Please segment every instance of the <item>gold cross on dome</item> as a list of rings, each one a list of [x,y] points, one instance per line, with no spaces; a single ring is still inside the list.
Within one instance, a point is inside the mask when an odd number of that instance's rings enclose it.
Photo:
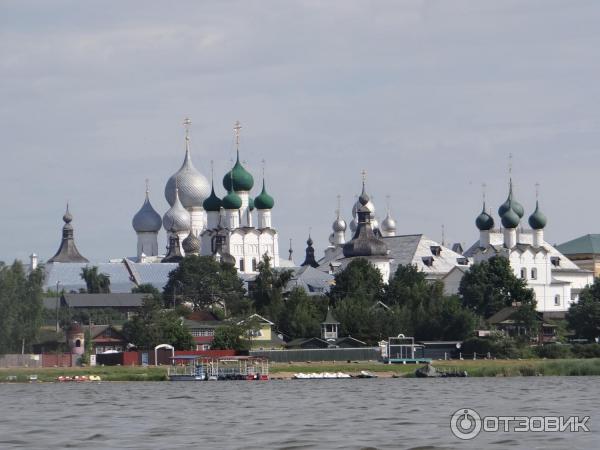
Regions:
[[[362,177],[362,179],[363,183],[367,181],[366,180],[367,173],[365,169],[363,169],[361,173]]]

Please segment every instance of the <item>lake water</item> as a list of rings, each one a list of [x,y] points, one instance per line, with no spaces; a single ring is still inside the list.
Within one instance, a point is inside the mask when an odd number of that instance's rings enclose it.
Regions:
[[[59,448],[110,449],[130,448],[141,449],[411,449],[487,448],[600,449],[600,377],[529,377],[516,378],[319,380],[252,382],[202,382],[43,384],[0,384],[0,448],[54,449]],[[498,415],[523,416],[560,415],[591,416],[588,433],[517,433],[513,432],[481,433],[473,440],[461,441],[450,434],[450,417],[458,408],[472,408],[483,416]]]

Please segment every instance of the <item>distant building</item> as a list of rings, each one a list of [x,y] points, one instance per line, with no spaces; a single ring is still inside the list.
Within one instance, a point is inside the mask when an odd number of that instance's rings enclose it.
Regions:
[[[576,264],[579,268],[593,272],[594,276],[596,277],[600,276],[600,234],[588,234],[559,245],[555,248]]]

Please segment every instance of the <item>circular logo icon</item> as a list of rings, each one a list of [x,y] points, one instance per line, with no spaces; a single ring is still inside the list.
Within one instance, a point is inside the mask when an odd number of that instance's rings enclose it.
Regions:
[[[475,438],[480,432],[482,427],[482,423],[480,415],[475,410],[467,408],[463,408],[458,410],[452,415],[450,424],[452,433],[458,438],[464,440],[469,440]]]

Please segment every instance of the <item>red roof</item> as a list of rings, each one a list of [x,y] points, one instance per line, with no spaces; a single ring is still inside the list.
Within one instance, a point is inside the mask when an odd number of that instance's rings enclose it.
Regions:
[[[195,343],[202,344],[209,344],[213,342],[214,338],[214,336],[198,336],[193,338]]]

